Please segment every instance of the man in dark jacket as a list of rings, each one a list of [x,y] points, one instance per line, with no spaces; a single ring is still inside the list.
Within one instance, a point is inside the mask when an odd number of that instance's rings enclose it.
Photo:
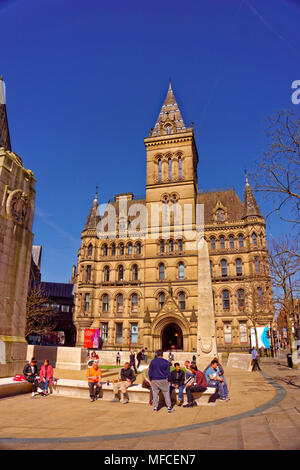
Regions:
[[[119,402],[119,398],[118,391],[120,390],[123,395],[123,399],[122,404],[127,404],[129,400],[128,401],[127,394],[127,388],[131,386],[136,379],[136,377],[133,372],[133,371],[130,367],[130,366],[129,362],[126,362],[121,370],[120,377],[121,375],[121,382],[117,382],[113,384],[114,399],[110,401],[115,402]]]
[[[139,368],[140,364],[143,359],[143,351],[145,350],[142,350],[138,352],[137,357],[137,369]]]
[[[195,375],[194,379],[186,385],[186,390],[188,402],[184,407],[190,407],[197,406],[197,404],[193,396],[193,392],[202,392],[206,390],[207,386],[207,382],[204,373],[197,369],[197,366],[192,364],[190,367],[191,373],[192,371]]]
[[[171,379],[170,394],[171,395],[173,390],[175,389],[179,389],[177,405],[181,407],[183,400],[183,393],[185,386],[184,384],[185,380],[185,375],[184,371],[180,369],[180,363],[176,363],[174,364],[175,370],[172,371],[170,375]]]
[[[37,362],[36,358],[32,357],[31,362],[25,365],[23,370],[23,374],[27,381],[31,383],[32,383],[32,397],[34,397],[36,392],[37,392],[38,386],[38,377],[37,379],[38,373]],[[42,391],[41,388],[40,391]]]
[[[159,398],[159,394],[160,390],[163,393],[166,404],[168,408],[168,412],[176,411],[172,408],[170,396],[169,383],[171,379],[170,374],[170,365],[168,361],[163,358],[163,353],[160,349],[156,354],[156,357],[151,361],[148,374],[150,379],[153,393],[153,408],[156,413],[158,408]]]
[[[137,374],[136,364],[135,361],[136,361],[135,354],[136,353],[132,352],[130,354],[130,360],[129,358],[130,364],[130,366],[134,368],[135,373]]]

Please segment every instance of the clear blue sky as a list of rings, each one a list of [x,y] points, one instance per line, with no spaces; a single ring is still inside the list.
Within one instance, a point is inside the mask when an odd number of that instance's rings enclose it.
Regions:
[[[245,167],[251,172],[254,160],[262,154],[266,144],[266,117],[281,109],[295,107],[291,102],[291,82],[300,78],[300,42],[299,38],[300,2],[295,0],[219,0],[153,1],[45,0],[0,0],[0,72],[6,83],[8,116],[13,150],[22,157],[25,167],[33,170],[36,178],[36,208],[34,224],[34,243],[43,245],[42,276],[45,281],[66,282],[71,276],[72,265],[76,263],[81,234],[94,197],[95,185],[99,186],[100,202],[106,201],[117,193],[132,191],[136,196],[145,194],[145,152],[143,140],[154,125],[167,90],[169,76],[186,124],[194,121],[199,157],[199,189],[234,187],[239,196],[243,197]],[[274,217],[268,230],[277,235],[285,229]]]

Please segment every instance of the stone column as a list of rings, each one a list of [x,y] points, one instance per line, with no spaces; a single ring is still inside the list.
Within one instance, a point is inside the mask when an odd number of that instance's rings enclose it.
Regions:
[[[216,356],[217,352],[214,311],[213,304],[212,288],[210,270],[209,257],[207,243],[203,237],[199,237],[198,240],[198,319],[197,342],[197,353],[198,359],[208,358]]]
[[[14,153],[0,148],[0,155],[0,377],[14,376],[16,374],[21,373],[26,362],[27,348],[27,343],[25,339],[26,305],[29,286],[29,277],[31,262],[32,243],[33,239],[32,228],[34,209],[35,192],[34,188],[35,180],[32,172],[24,168],[20,157]]]

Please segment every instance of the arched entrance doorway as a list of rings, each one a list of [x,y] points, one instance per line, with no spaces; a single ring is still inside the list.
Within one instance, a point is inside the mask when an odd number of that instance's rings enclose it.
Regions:
[[[170,323],[166,325],[162,331],[161,337],[162,343],[162,347],[163,351],[166,351],[170,349],[182,350],[183,348],[183,336],[182,331],[179,325],[175,323]],[[174,348],[171,347],[174,346]]]

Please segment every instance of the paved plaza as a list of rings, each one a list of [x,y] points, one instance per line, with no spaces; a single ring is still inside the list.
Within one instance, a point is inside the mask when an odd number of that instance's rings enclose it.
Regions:
[[[55,396],[31,398],[29,394],[0,399],[0,449],[145,449],[152,450],[167,449],[171,450],[184,449],[300,449],[300,370],[288,369],[284,364],[278,365],[274,360],[262,363],[263,375],[225,367],[225,372],[229,386],[231,401],[223,403],[218,400],[216,406],[200,406],[188,409],[176,407],[176,412],[169,415],[164,407],[156,415],[148,404],[123,404],[106,402],[99,400],[91,404],[87,395],[87,400]]]

